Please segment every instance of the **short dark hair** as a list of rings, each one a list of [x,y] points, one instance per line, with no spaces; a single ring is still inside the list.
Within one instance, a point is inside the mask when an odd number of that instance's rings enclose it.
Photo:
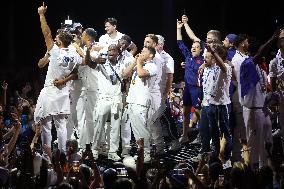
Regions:
[[[95,40],[96,36],[97,36],[97,32],[92,28],[86,28],[85,31],[88,36],[94,40]]]
[[[104,23],[105,24],[108,22],[109,23],[114,26],[114,25],[117,26],[118,22],[116,18],[107,18]]]
[[[110,45],[109,45],[108,49],[112,47],[113,47],[117,50],[119,51],[119,46],[116,44],[112,44]]]
[[[246,34],[239,34],[236,39],[234,43],[234,45],[238,48],[241,43],[247,39],[249,39],[249,36]]]
[[[150,52],[151,55],[152,53],[155,57],[156,51],[154,47],[144,47],[147,48]]]
[[[123,35],[121,38],[121,39],[126,41],[127,43],[131,44],[131,40],[132,41],[130,36],[126,35]]]
[[[152,39],[157,45],[158,43],[158,37],[154,34],[147,34],[146,37],[148,37]]]
[[[63,44],[64,47],[68,47],[71,43],[73,39],[73,37],[71,33],[66,31],[63,31],[58,33],[58,37]]]

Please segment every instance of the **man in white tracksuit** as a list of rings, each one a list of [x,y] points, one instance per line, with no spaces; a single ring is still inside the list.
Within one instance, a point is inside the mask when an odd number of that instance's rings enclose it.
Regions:
[[[37,101],[34,117],[36,123],[41,122],[43,127],[42,134],[42,143],[50,147],[52,138],[51,134],[52,122],[52,118],[56,126],[57,131],[58,143],[58,149],[63,152],[67,151],[66,150],[67,130],[66,127],[66,115],[70,114],[70,109],[69,90],[70,86],[64,83],[58,84],[58,82],[64,80],[64,78],[70,74],[77,65],[82,63],[82,59],[76,51],[72,50],[68,47],[71,43],[73,38],[71,34],[67,32],[60,32],[56,37],[54,42],[53,40],[50,29],[46,21],[45,15],[47,8],[46,6],[42,6],[38,8],[38,13],[40,17],[40,21],[43,35],[44,35],[46,45],[48,52],[49,60],[50,61],[43,65],[39,65],[39,67],[44,67],[48,63],[48,69],[45,82],[44,87],[41,91]]]
[[[250,48],[250,54],[253,56],[245,59],[240,68],[240,74],[241,94],[243,105],[243,113],[244,121],[246,129],[246,135],[248,146],[250,149],[250,162],[253,168],[260,168],[267,164],[267,155],[265,149],[265,142],[267,141],[272,142],[272,132],[271,123],[270,119],[265,110],[264,105],[266,93],[267,80],[267,76],[265,71],[261,69],[258,63],[260,62],[260,58],[265,50],[266,50],[276,38],[276,35],[273,35],[268,41],[257,50],[256,48]],[[255,47],[255,44],[250,44],[250,46]]]
[[[119,54],[119,50],[118,46],[113,44],[108,47],[108,57],[105,64],[98,65],[97,71],[99,69],[98,82],[98,100],[96,106],[95,122],[93,142],[93,146],[92,146],[95,158],[97,158],[100,143],[106,140],[104,137],[104,127],[109,116],[111,117],[110,139],[109,146],[108,159],[115,161],[119,161],[121,158],[117,154],[119,146],[119,141],[120,125],[122,106],[122,98],[121,85],[122,71],[124,68],[123,62],[117,60]]]
[[[164,82],[165,84],[167,79],[166,70],[166,62],[157,51],[154,58],[154,60],[157,66],[157,73],[156,78],[154,82],[154,86],[150,89],[151,99],[152,102],[149,114],[149,119],[150,119],[149,123],[151,131],[152,144],[153,143],[154,143],[156,147],[156,153],[160,155],[164,154],[164,142],[162,133],[162,129],[160,121],[160,119],[166,107],[165,100],[164,96],[165,98],[164,90],[165,92],[165,87]],[[158,43],[158,38],[156,35],[152,34],[147,34],[144,40],[144,46],[156,48],[156,47]]]
[[[70,115],[68,116],[67,125],[67,140],[71,139],[75,139],[75,131],[78,138],[80,138],[81,130],[86,121],[85,117],[84,102],[86,97],[85,92],[86,94],[85,88],[82,83],[82,81],[80,77],[82,74],[83,69],[85,66],[83,65],[78,67],[77,79],[73,80],[70,87]],[[79,143],[80,148],[84,148],[79,141],[78,143]]]
[[[95,122],[95,108],[97,97],[98,85],[97,81],[98,73],[97,69],[91,65],[84,64],[79,66],[78,71],[78,80],[74,80],[73,83],[74,89],[71,94],[71,107],[73,107],[73,112],[72,118],[75,122],[75,126],[78,125],[78,129],[79,145],[81,149],[85,149],[86,145],[91,143],[93,139],[93,130]],[[93,47],[91,46],[94,44],[97,33],[93,28],[87,28],[83,31],[81,39],[85,49],[80,48],[80,47],[75,45],[76,50],[80,53],[81,57],[85,57],[87,46]],[[94,60],[98,53],[91,52],[91,58]]]
[[[123,117],[124,118],[123,123],[130,124],[135,138],[137,140],[144,137],[144,162],[149,162],[151,158],[150,155],[150,146],[151,132],[149,126],[149,111],[151,107],[152,99],[150,94],[155,83],[157,71],[157,66],[153,59],[155,55],[156,51],[153,47],[144,47],[141,53],[136,57],[135,62],[127,67],[123,72],[123,76],[126,78],[132,75],[132,80],[130,86],[128,95],[126,100],[127,104]],[[123,150],[125,147],[123,145]]]
[[[130,45],[131,44],[131,40],[130,36],[126,35],[123,35],[120,40],[119,39],[118,45],[120,48],[120,53],[119,58],[118,56],[119,61],[123,61],[124,63],[125,68],[132,64],[135,61],[133,56],[127,49]],[[129,151],[131,147],[130,145],[131,137],[131,129],[130,125],[124,125],[126,124],[122,122],[121,124],[123,129],[121,131],[122,146],[124,146],[125,147],[121,154],[122,156],[126,156],[129,155]],[[130,77],[128,78],[123,78],[126,84],[125,89],[126,87],[126,91],[123,92],[123,101],[124,107],[126,103],[126,99],[128,91],[130,84],[128,81],[130,81]],[[127,84],[126,82],[127,80]]]

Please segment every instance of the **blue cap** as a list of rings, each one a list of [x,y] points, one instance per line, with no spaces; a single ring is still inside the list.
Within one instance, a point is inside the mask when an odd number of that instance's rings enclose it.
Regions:
[[[231,43],[234,43],[237,37],[237,35],[235,34],[229,34],[225,37],[227,37]]]

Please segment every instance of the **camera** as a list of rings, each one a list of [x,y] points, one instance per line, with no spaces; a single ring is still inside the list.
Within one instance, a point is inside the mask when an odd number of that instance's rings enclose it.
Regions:
[[[80,36],[81,36],[82,32],[82,28],[83,28],[82,24],[74,22],[73,24],[73,21],[68,19],[63,22],[65,23],[61,23],[61,29],[64,29],[62,30],[72,33],[70,34],[74,34]]]

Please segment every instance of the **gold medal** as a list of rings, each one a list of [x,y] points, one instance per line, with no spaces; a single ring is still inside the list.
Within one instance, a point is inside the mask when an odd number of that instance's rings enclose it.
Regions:
[[[133,85],[135,85],[135,79],[133,79],[132,82]]]

